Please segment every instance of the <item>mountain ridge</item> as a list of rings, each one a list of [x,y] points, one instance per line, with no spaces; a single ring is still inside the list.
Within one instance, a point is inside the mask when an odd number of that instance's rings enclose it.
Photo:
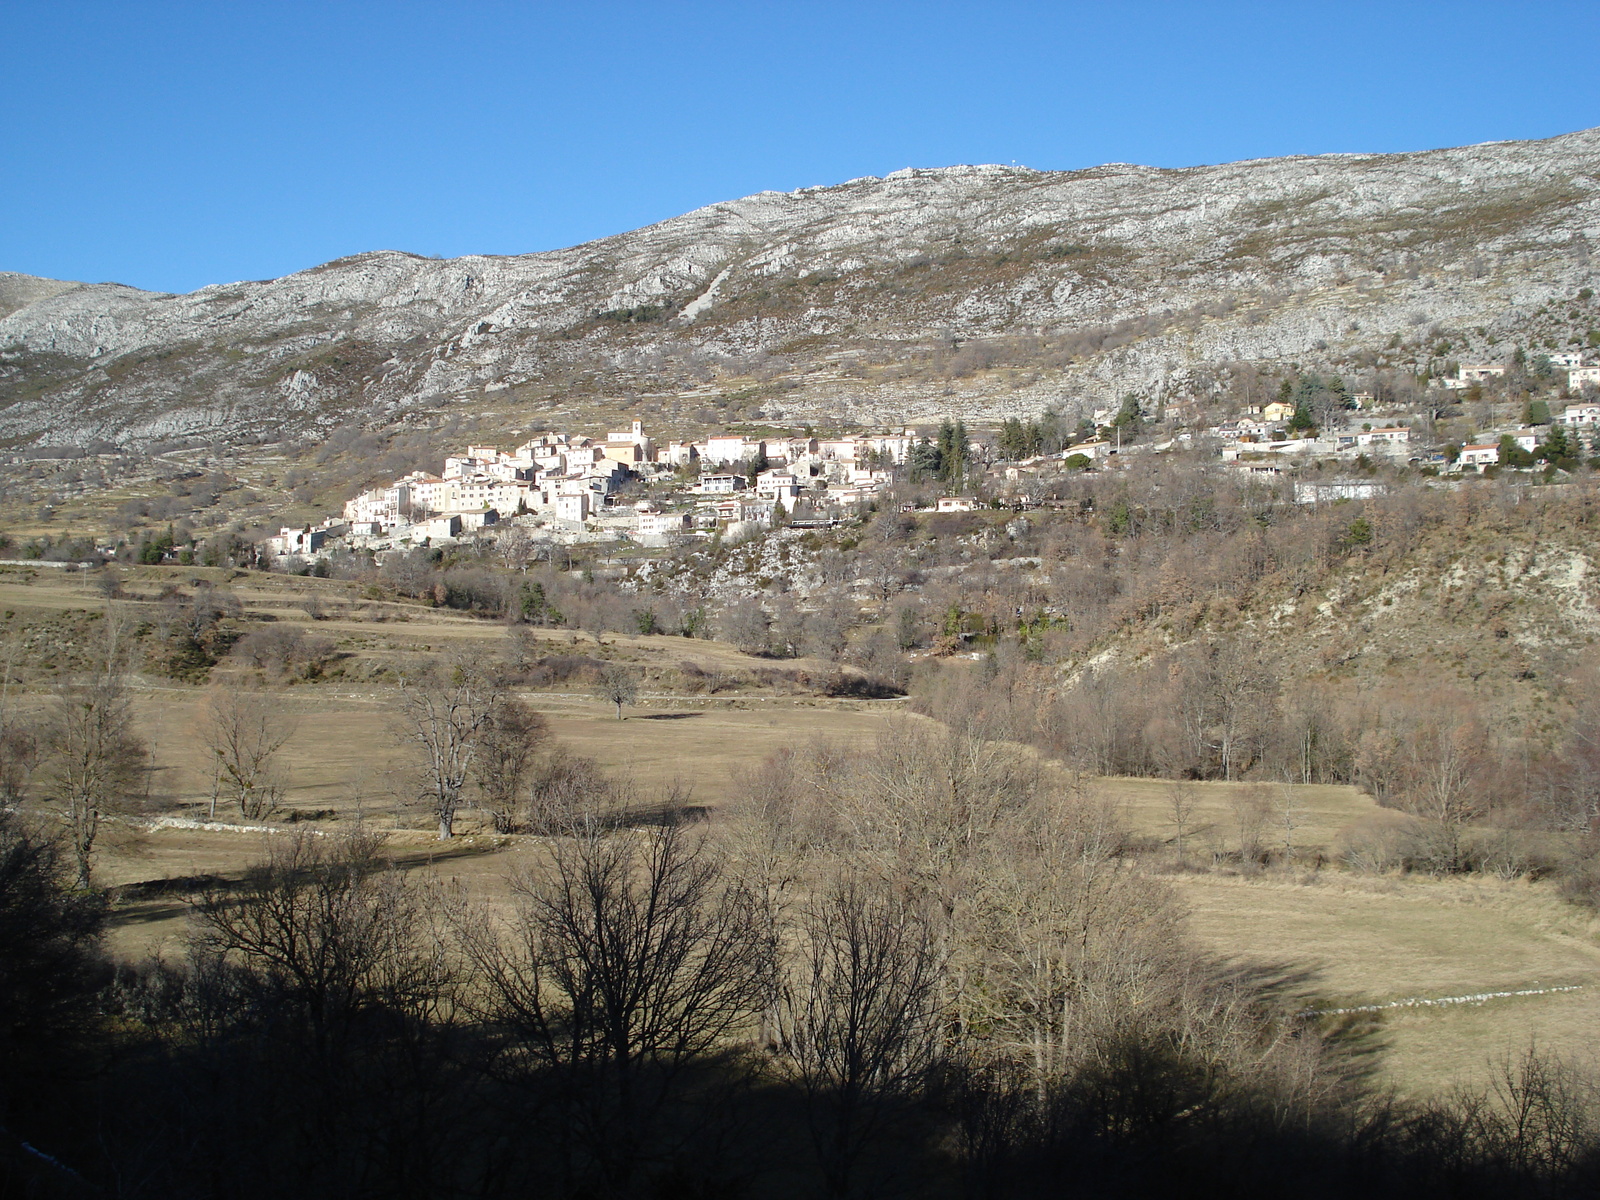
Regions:
[[[1483,353],[1526,311],[1592,282],[1590,243],[1600,232],[1600,129],[1531,142],[1497,142],[1404,154],[1295,156],[1170,169],[1111,163],[1064,173],[993,164],[911,169],[791,192],[759,192],[583,244],[527,254],[434,259],[401,251],[364,251],[272,280],[215,284],[184,294],[0,273],[0,437],[13,445],[298,434],[486,399],[534,407],[558,397],[650,396],[666,408],[702,409],[721,392],[761,393],[733,415],[880,421],[955,411],[980,419],[1097,402],[1125,390],[1166,389],[1231,361],[1352,362],[1419,328],[1480,328]],[[937,380],[891,378],[900,363],[982,339],[1060,341],[1033,360]]]

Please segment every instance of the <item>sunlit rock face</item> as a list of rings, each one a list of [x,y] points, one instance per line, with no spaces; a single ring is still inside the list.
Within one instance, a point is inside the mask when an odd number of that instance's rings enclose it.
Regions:
[[[915,420],[953,412],[976,419],[1093,403],[1129,390],[1168,387],[1224,363],[1248,361],[1343,369],[1424,331],[1449,330],[1458,355],[1488,355],[1533,309],[1594,283],[1589,247],[1600,226],[1600,130],[1549,139],[1410,154],[1297,157],[1170,170],[1115,164],[1069,173],[987,165],[914,170],[790,193],[760,193],[579,247],[519,256],[433,259],[387,250],[342,259],[276,280],[214,285],[184,296],[0,274],[0,436],[14,443],[137,442],[187,436],[274,437],[387,420],[409,409],[540,396],[647,393],[688,404],[736,378],[765,386],[764,416]],[[895,367],[963,353],[972,361],[941,373]]]

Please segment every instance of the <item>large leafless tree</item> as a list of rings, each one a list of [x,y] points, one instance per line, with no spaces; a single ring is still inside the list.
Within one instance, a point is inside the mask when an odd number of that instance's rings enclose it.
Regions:
[[[79,886],[89,887],[94,844],[103,814],[127,804],[136,794],[146,751],[133,726],[131,703],[124,673],[128,639],[124,620],[115,612],[107,614],[99,643],[90,650],[88,667],[58,687],[46,718],[47,792],[61,807],[77,863]]]
[[[301,1023],[318,1055],[334,1053],[341,1038],[364,1016],[383,1011],[435,1017],[449,1001],[453,970],[431,896],[390,868],[377,835],[359,829],[341,839],[323,838],[307,832],[272,840],[266,860],[248,871],[239,887],[205,893],[197,903],[198,947],[248,970],[286,1017]]]
[[[938,981],[941,965],[933,933],[919,911],[879,879],[847,874],[811,901],[801,917],[798,942],[780,1003],[782,1057],[806,1095],[813,1142],[830,1196],[848,1195],[862,1155],[882,1126],[886,1105],[913,1090],[939,1055]]]
[[[595,695],[606,702],[615,705],[618,720],[622,719],[624,705],[631,704],[637,700],[639,689],[637,674],[630,668],[621,663],[608,663],[600,670],[595,689]]]
[[[772,935],[747,891],[727,878],[720,858],[702,839],[671,826],[645,833],[603,832],[597,825],[552,845],[546,868],[520,877],[518,916],[505,932],[475,918],[461,923],[465,947],[483,975],[494,1020],[512,1033],[512,1055],[552,1074],[565,1092],[572,1144],[611,1194],[627,1195],[637,1169],[650,1153],[654,1134],[693,1067],[724,1048],[728,1038],[762,1008],[771,987]]]
[[[503,697],[499,675],[489,664],[470,657],[461,657],[436,666],[415,669],[402,675],[397,718],[398,739],[414,748],[419,761],[420,793],[436,818],[440,840],[453,837],[455,819],[477,755]]]
[[[266,697],[230,683],[218,686],[209,696],[200,725],[201,736],[211,761],[214,797],[225,796],[237,806],[242,817],[252,820],[266,815],[281,801],[284,783],[274,768],[276,756],[295,734],[296,723]]]

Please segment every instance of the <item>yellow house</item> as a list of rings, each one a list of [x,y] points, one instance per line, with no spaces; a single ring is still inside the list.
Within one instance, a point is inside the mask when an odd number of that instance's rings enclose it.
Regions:
[[[1293,405],[1280,401],[1275,401],[1265,406],[1262,416],[1268,422],[1286,421],[1294,415],[1296,409]]]
[[[617,462],[627,466],[632,466],[644,462],[643,446],[632,441],[626,442],[608,441],[601,448],[601,455],[605,459]]]

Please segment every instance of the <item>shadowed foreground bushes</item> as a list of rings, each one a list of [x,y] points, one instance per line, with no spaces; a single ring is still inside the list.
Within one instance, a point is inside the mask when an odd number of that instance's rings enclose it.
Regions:
[[[49,842],[14,825],[0,827],[0,996],[7,1007],[0,1195],[188,1198],[325,1197],[1149,1196],[1591,1196],[1600,1180],[1600,1106],[1592,1077],[1535,1050],[1500,1064],[1489,1088],[1406,1105],[1371,1087],[1372,1030],[1322,1027],[1303,1017],[1306,982],[1290,972],[1222,965],[1195,947],[1173,893],[1135,866],[1113,811],[1090,794],[1053,792],[1030,764],[975,733],[906,726],[847,754],[824,745],[778,755],[743,781],[749,812],[726,825],[626,827],[577,815],[522,854],[508,902],[487,908],[436,877],[397,870],[376,836],[283,836],[241,881],[198,880],[189,941],[174,958],[106,969],[97,946],[99,908],[73,891]]]

